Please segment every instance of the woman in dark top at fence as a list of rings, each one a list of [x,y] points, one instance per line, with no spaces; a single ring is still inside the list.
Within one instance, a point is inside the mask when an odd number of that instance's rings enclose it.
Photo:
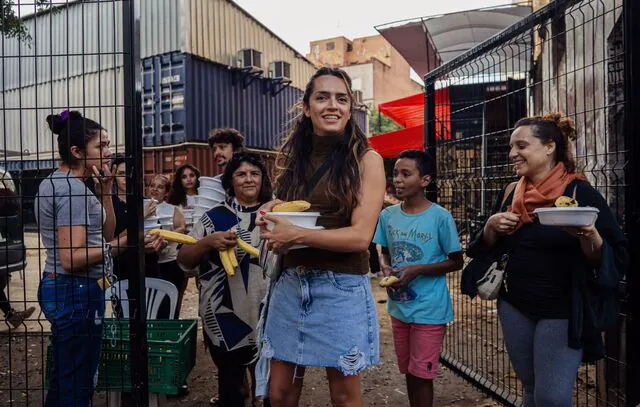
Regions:
[[[606,201],[576,169],[571,146],[575,138],[575,129],[571,120],[557,112],[540,117],[524,118],[518,122],[510,140],[510,158],[519,177],[515,190],[499,208],[504,196],[498,197],[494,212],[467,251],[470,257],[481,256],[489,248],[508,254],[509,258],[497,306],[505,342],[514,370],[524,386],[524,407],[569,407],[572,401],[572,390],[581,360],[592,361],[602,357],[604,352],[600,332],[607,324],[606,319],[615,321],[617,284],[625,272],[628,260],[627,243]],[[542,225],[533,213],[536,208],[553,206],[557,198],[562,196],[575,197],[579,205],[599,208],[599,215],[595,225],[579,228],[564,228]],[[594,302],[606,308],[591,307]]]
[[[317,366],[326,368],[332,404],[344,406],[362,406],[359,373],[379,361],[378,322],[369,279],[368,250],[383,203],[385,180],[382,158],[369,147],[366,136],[354,121],[352,115],[355,104],[349,76],[340,69],[320,68],[308,83],[303,98],[303,112],[296,121],[292,132],[281,148],[278,158],[279,175],[276,184],[276,196],[283,200],[306,199],[312,204],[310,211],[320,211],[318,222],[326,230],[312,230],[296,227],[278,217],[266,215],[265,219],[275,223],[273,230],[262,232],[272,250],[284,254],[282,274],[274,285],[269,301],[261,344],[261,357],[271,359],[270,398],[273,406],[298,406],[305,366]],[[294,243],[309,247],[289,251]],[[326,173],[315,176],[324,166]],[[318,181],[310,186],[313,178]]]

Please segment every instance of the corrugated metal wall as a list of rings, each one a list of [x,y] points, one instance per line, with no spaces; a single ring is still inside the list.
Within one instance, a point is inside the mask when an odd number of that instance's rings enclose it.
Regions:
[[[55,158],[57,146],[55,137],[49,130],[45,119],[47,115],[67,109],[81,111],[84,115],[101,123],[110,133],[113,150],[124,151],[124,113],[122,107],[124,103],[123,93],[124,89],[122,67],[59,80],[25,87],[1,93],[0,98],[0,149],[23,151],[28,150],[32,155],[22,157],[29,160],[49,160]]]
[[[23,20],[32,39],[29,43],[21,42],[14,38],[2,38],[0,49],[4,57],[0,69],[0,90],[8,90],[41,82],[65,78],[121,66],[122,39],[121,2],[72,2],[55,8],[54,13],[45,13]],[[229,0],[137,0],[140,10],[141,58],[177,51],[190,53],[221,64],[229,64],[232,57],[243,48],[252,47],[262,52],[265,71],[272,60],[284,60],[290,63],[293,85],[302,89],[315,69],[313,65],[279,39]]]
[[[271,149],[278,145],[281,140],[286,122],[291,118],[290,111],[302,95],[302,91],[292,87],[286,87],[274,95],[267,79],[256,79],[251,82],[237,70],[230,70],[226,66],[205,61],[187,54],[174,53],[149,59],[144,62],[144,88],[143,114],[145,146],[155,146],[179,144],[188,141],[206,141],[210,130],[219,127],[233,127],[241,131],[247,138],[247,145],[254,148]]]
[[[283,60],[291,63],[291,77],[294,87],[303,89],[309,79],[315,71],[315,67],[302,56],[284,43],[255,19],[251,17],[238,6],[229,0],[186,0],[184,8],[187,26],[185,30],[186,35],[184,51],[221,64],[229,65],[232,57],[240,50],[246,48],[254,48],[262,53],[262,62],[263,68],[268,69],[269,63],[276,60]]]
[[[190,57],[187,63],[187,86],[186,103],[188,140],[206,140],[210,129],[220,127],[234,127],[241,131],[246,137],[247,146],[256,148],[271,149],[278,145],[285,130],[283,126],[291,117],[289,113],[296,103],[302,96],[302,91],[292,87],[286,87],[274,97],[266,88],[268,81],[263,79],[256,79],[245,88],[240,82],[243,77],[237,76],[238,83],[233,86],[233,72],[223,65],[213,64]]]

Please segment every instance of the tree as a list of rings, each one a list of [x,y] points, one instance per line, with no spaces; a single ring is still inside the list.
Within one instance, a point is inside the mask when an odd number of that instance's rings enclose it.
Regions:
[[[29,42],[31,38],[23,22],[16,12],[16,8],[20,6],[20,1],[16,7],[16,0],[0,0],[0,34],[7,38],[16,38],[21,41]],[[28,0],[29,5],[35,4],[38,11],[42,10],[51,6],[51,0]]]
[[[378,110],[374,108],[370,113],[369,118],[369,130],[372,135],[380,134],[389,132],[401,129],[402,127],[391,119],[381,114]]]

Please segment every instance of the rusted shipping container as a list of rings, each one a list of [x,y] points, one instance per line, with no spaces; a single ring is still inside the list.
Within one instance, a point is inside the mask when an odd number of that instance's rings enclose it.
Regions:
[[[178,167],[186,163],[196,166],[200,171],[202,176],[216,176],[219,172],[216,164],[214,161],[212,153],[208,145],[204,143],[186,143],[178,145],[158,148],[146,148],[144,151],[144,158],[143,162],[145,177],[145,186],[149,183],[153,175],[158,174],[173,175]],[[272,175],[275,167],[275,153],[271,151],[257,150],[249,150],[260,154],[263,158],[268,169]]]

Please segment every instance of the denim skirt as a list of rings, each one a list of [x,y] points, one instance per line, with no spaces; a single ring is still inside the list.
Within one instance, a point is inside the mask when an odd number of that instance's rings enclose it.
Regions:
[[[315,270],[299,267],[284,270],[279,278],[273,285],[270,291],[267,311],[261,338],[261,356],[302,366],[316,366],[337,369],[345,375],[356,375],[366,368],[379,362],[379,335],[377,315],[369,278],[365,275],[344,274],[326,270]]]

